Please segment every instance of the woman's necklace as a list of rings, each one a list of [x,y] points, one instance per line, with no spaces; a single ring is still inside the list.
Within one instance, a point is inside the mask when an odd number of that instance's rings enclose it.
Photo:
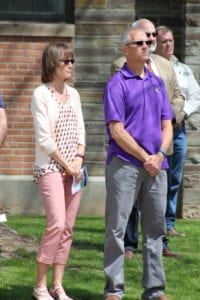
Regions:
[[[64,85],[64,87],[62,91],[58,91],[55,87],[51,86],[49,86],[49,88],[52,94],[54,94],[55,98],[62,104],[65,105],[68,101],[68,96],[67,89]]]

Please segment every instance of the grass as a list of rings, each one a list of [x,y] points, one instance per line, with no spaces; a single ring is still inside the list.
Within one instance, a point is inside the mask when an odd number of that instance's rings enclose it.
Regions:
[[[85,217],[79,216],[77,220],[75,228],[73,245],[67,269],[64,278],[64,286],[70,295],[76,300],[103,300],[104,277],[103,270],[103,250],[104,228],[104,219],[100,217]],[[194,220],[177,220],[177,229],[187,235],[183,238],[170,238],[170,247],[183,255],[180,259],[168,258],[163,258],[167,282],[166,293],[170,298],[170,300],[200,300],[200,285],[199,281],[200,275],[200,234],[200,221]],[[21,247],[17,252],[23,257],[19,259],[0,260],[0,300],[26,300],[31,299],[32,290],[34,283],[36,272],[36,253],[28,253]],[[140,300],[142,289],[141,284],[142,266],[141,243],[135,261],[125,261],[125,273],[126,287],[124,300]],[[45,222],[44,217],[22,216],[9,216],[7,224],[21,233],[33,237],[36,242],[39,242],[40,237],[45,227]],[[47,281],[50,282],[51,274],[51,270]]]

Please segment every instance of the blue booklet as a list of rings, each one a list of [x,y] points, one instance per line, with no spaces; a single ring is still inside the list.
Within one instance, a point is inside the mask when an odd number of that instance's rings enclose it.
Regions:
[[[73,176],[73,180],[71,189],[72,193],[73,194],[74,194],[79,191],[88,184],[88,179],[89,181],[87,167],[85,166],[83,166],[82,170],[81,168],[82,177],[81,181],[77,183],[76,180],[75,176]]]

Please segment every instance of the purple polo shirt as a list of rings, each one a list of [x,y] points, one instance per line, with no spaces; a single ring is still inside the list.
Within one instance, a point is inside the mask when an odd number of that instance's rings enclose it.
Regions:
[[[160,148],[162,140],[162,136],[161,121],[173,119],[174,115],[166,92],[163,80],[146,69],[144,78],[140,77],[129,69],[125,63],[121,70],[110,78],[105,88],[103,97],[104,101],[104,110],[109,146],[108,144],[107,158],[106,163],[109,164],[112,156],[116,156],[124,160],[137,166],[143,166],[143,162],[139,160],[125,151],[112,139],[109,128],[109,123],[112,121],[118,121],[124,123],[124,127],[143,149],[144,149],[150,154],[156,154]],[[164,169],[168,168],[167,159],[164,159],[161,166]]]
[[[3,101],[3,99],[0,95],[0,108],[5,108],[5,105]]]

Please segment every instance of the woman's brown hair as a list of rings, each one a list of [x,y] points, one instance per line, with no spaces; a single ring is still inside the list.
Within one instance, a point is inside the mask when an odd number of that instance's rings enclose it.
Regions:
[[[54,43],[47,46],[47,47],[44,51],[42,57],[42,69],[41,80],[43,83],[47,83],[52,81],[53,80],[58,61],[61,59],[64,59],[73,58],[74,56],[73,50],[66,44],[64,43]]]

